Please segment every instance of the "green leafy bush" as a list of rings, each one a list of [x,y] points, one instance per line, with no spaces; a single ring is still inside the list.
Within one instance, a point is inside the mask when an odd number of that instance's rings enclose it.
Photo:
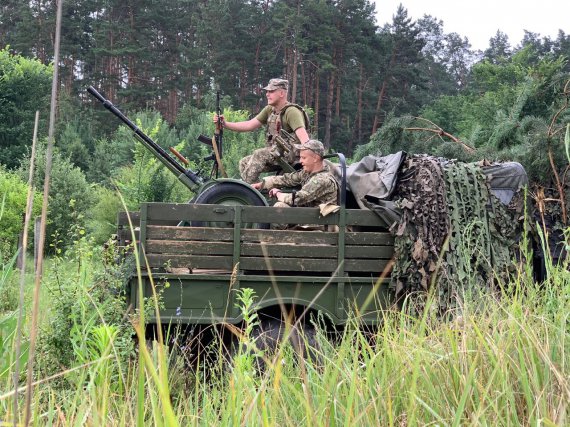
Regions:
[[[114,178],[114,183],[122,193],[129,209],[137,209],[141,202],[184,202],[189,200],[192,195],[186,187],[155,157],[144,147],[137,142],[132,151],[134,155],[134,164],[121,167]],[[155,122],[149,127],[145,126],[141,120],[137,119],[136,124],[140,129],[157,143],[159,143],[158,136],[163,133],[162,129],[167,126],[159,116],[155,116]]]
[[[97,200],[88,214],[87,223],[86,227],[89,234],[96,244],[102,244],[108,240],[112,234],[116,232],[117,224],[117,213],[124,210],[124,208],[116,190],[112,190],[101,186],[94,186],[94,195]]]
[[[0,256],[7,256],[15,252],[19,236],[23,228],[24,218],[27,199],[28,187],[26,183],[17,175],[0,168],[0,205],[2,209],[0,216]],[[33,216],[38,215],[41,210],[41,196],[37,191],[34,195]]]
[[[93,186],[87,182],[84,173],[67,159],[62,157],[56,149],[53,154],[52,167],[50,177],[50,182],[48,208],[48,221],[46,231],[48,247],[53,247],[56,239],[61,239],[65,247],[68,243],[68,234],[74,224],[84,225],[87,212],[91,210],[95,199],[93,192]],[[41,146],[37,149],[35,175],[34,181],[37,188],[43,188],[45,175],[45,148]],[[20,171],[21,176],[28,175],[29,160],[25,160],[22,164]]]
[[[39,60],[31,59],[11,54],[7,47],[0,50],[0,163],[10,168],[17,167],[28,146],[31,145],[36,111],[48,111],[50,90],[52,76],[52,66],[43,65]],[[40,132],[46,128],[47,114],[43,114],[40,121]]]
[[[112,244],[104,249],[100,246],[95,246],[93,241],[81,226],[73,225],[71,231],[71,245],[65,250],[56,249],[52,262],[44,280],[44,287],[50,297],[44,306],[47,322],[44,326],[38,343],[39,347],[37,369],[45,376],[86,362],[90,357],[91,350],[89,338],[93,336],[102,325],[112,330],[114,345],[113,350],[114,356],[123,361],[131,356],[133,348],[132,331],[126,311],[124,284],[126,267],[122,264],[116,264],[117,255]]]

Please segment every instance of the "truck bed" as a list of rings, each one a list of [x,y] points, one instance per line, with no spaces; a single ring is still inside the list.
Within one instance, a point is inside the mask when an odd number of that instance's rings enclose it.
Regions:
[[[388,286],[394,240],[381,219],[369,210],[342,210],[322,218],[318,208],[288,208],[187,204],[146,203],[141,206],[140,213],[131,215],[135,228],[145,296],[151,296],[153,282],[162,298],[161,322],[198,323],[241,322],[239,311],[234,304],[237,289],[248,287],[255,290],[259,310],[273,306],[294,305],[320,310],[335,323],[344,323],[350,311],[357,311],[365,323],[375,323],[378,312],[391,304],[392,292]],[[118,240],[120,245],[128,245],[132,234],[124,213],[119,218]],[[134,272],[127,285],[130,301],[136,308],[138,299],[138,278]],[[273,229],[274,224],[295,224],[296,229]],[[333,231],[305,230],[302,226],[326,228]]]

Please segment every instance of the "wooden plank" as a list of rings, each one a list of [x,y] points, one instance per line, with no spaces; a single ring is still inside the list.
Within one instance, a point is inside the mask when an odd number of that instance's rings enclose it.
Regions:
[[[147,203],[147,221],[153,223],[158,220],[163,221],[199,221],[232,222],[234,215],[234,206],[193,204],[185,203]],[[263,206],[241,206],[242,212],[242,223],[279,223],[302,224],[338,224],[338,213],[331,214],[326,217],[321,216],[318,208],[279,208]],[[354,225],[370,227],[388,227],[381,218],[372,211],[360,209],[348,209],[346,213],[347,226]]]
[[[391,259],[393,255],[394,251],[394,246],[345,246],[345,259]]]
[[[339,218],[339,213],[331,214],[325,217],[322,217],[318,208],[302,208],[298,207],[293,209],[289,208],[243,206],[242,222],[273,223],[304,224],[338,224]],[[373,212],[368,210],[354,209],[350,209],[346,211],[346,225],[352,225],[388,228],[389,226],[377,215]]]
[[[307,231],[285,230],[272,230],[250,229],[242,229],[242,242],[257,242],[278,243],[301,244],[305,244],[309,242],[312,244],[336,244],[338,237],[337,232]]]
[[[337,247],[332,245],[303,245],[252,243],[244,243],[241,248],[243,256],[247,256],[276,258],[281,257],[304,258],[328,258],[335,259],[337,254]],[[178,241],[174,240],[147,240],[145,247],[147,254],[154,253],[209,255],[230,255],[233,251],[233,244],[229,242]],[[390,259],[394,252],[393,247],[385,246],[370,247],[366,246],[347,246],[346,251],[346,259]]]
[[[337,264],[330,259],[275,258],[266,261],[263,257],[247,257],[243,256],[239,266],[240,270],[256,271],[295,272],[299,274],[311,272],[332,273],[336,270]],[[147,259],[151,268],[163,268],[167,265],[174,268],[205,269],[232,270],[232,256],[205,256],[170,254],[147,254]],[[380,276],[390,260],[345,260],[345,272],[356,273],[361,276],[369,274],[373,276]]]
[[[145,248],[147,255],[151,253],[156,254],[161,254],[165,253],[172,254],[199,255],[229,255],[233,253],[233,244],[230,242],[221,242],[187,241],[165,240],[151,240],[147,239],[145,243]]]
[[[382,259],[384,260],[355,260],[347,259],[344,264],[346,272],[351,272],[361,274],[369,273],[373,275],[379,276],[390,262],[390,260]]]
[[[132,241],[132,235],[131,230],[127,229],[122,229],[124,230],[118,230],[117,233],[117,240],[121,242],[128,241]],[[138,241],[139,235],[139,230],[135,230],[135,237]]]
[[[270,258],[288,257],[297,258],[328,258],[336,260],[337,252],[337,247],[332,245],[305,244],[301,245],[290,244],[243,243],[241,247],[242,256],[264,257],[266,255]]]
[[[390,224],[386,224],[378,215],[373,212],[369,210],[357,209],[347,209],[346,212],[346,225],[351,226],[379,227],[387,229],[390,227]]]
[[[162,268],[167,265],[176,268],[203,269],[211,269],[230,270],[233,268],[231,256],[201,256],[191,255],[169,254],[147,254],[147,259],[151,268]]]
[[[140,219],[140,213],[139,211],[135,211],[127,212],[123,211],[118,213],[117,218],[117,225],[120,226],[124,226],[128,227],[129,226],[128,215],[131,219],[131,221],[135,227],[139,225]]]
[[[243,256],[277,258],[283,257],[296,258],[325,258],[336,259],[337,251],[336,246],[328,245],[303,245],[244,243],[241,248]],[[174,241],[170,240],[147,240],[145,247],[147,254],[161,254],[165,253],[172,254],[199,255],[228,255],[233,253],[233,246],[231,242]],[[363,246],[348,246],[346,250],[346,259],[391,259],[394,251],[392,247],[384,246],[373,247]]]
[[[375,246],[379,245],[388,246],[394,246],[394,237],[388,232],[346,232],[346,245],[368,245]]]
[[[147,222],[151,223],[160,222],[189,221],[233,222],[235,206],[190,204],[156,203],[147,203],[148,214]],[[273,223],[296,224],[338,224],[338,213],[332,214],[322,218],[318,208],[280,208],[261,206],[241,206],[242,212],[242,223]],[[371,211],[358,209],[351,209],[346,211],[346,221],[348,226],[354,225],[368,227],[388,227],[380,217]],[[125,222],[124,217],[119,220]]]
[[[321,217],[318,208],[305,208],[303,207],[289,208],[265,207],[243,206],[242,217],[242,222],[247,223],[264,223],[287,224],[335,224],[338,220],[337,215],[330,215],[326,217]]]
[[[147,228],[147,238],[153,240],[177,240],[200,241],[232,241],[233,237],[233,229],[229,228],[190,227],[164,226],[159,226],[149,225]]]
[[[152,223],[157,220],[192,221],[205,221],[228,222],[232,222],[234,217],[234,206],[215,205],[168,203],[147,203],[147,213],[148,221]]]
[[[267,260],[262,257],[242,257],[239,268],[242,270],[261,271],[266,271],[269,269],[273,271],[284,272],[296,272],[299,274],[310,272],[322,272],[333,273],[337,268],[337,264],[335,260],[327,259],[312,259],[290,258],[272,258]],[[367,274],[379,276],[388,264],[390,260],[346,260],[344,266],[346,272],[354,272],[363,275]]]
[[[302,274],[304,272],[325,272],[332,273],[336,268],[336,260],[326,259],[314,259],[292,258],[271,258],[267,260],[263,257],[250,257],[242,256],[239,268],[242,270],[247,270],[266,271],[269,269],[275,271],[297,272],[298,274]]]

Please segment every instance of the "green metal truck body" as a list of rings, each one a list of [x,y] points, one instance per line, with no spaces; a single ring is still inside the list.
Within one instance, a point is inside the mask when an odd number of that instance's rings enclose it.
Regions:
[[[132,221],[139,226],[136,233],[144,296],[152,297],[154,285],[161,304],[160,323],[204,324],[239,323],[241,319],[236,299],[237,291],[243,287],[255,290],[257,310],[289,310],[293,308],[320,312],[333,324],[344,324],[350,314],[359,316],[364,324],[377,323],[379,310],[387,309],[393,302],[393,293],[389,286],[389,274],[393,252],[393,237],[387,230],[387,225],[371,211],[344,209],[323,217],[318,208],[280,208],[260,206],[145,203]],[[139,306],[139,277],[134,273],[128,282],[128,297],[134,308]],[[123,213],[119,219],[119,241],[122,246],[128,244],[132,234]],[[274,229],[274,224],[295,224],[294,229]],[[261,228],[248,228],[252,224],[261,224]],[[152,316],[148,321],[155,324],[158,319]],[[318,227],[335,231],[313,230]]]

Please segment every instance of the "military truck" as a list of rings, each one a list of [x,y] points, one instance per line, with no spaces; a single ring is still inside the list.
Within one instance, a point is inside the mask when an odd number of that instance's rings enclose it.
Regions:
[[[382,311],[395,307],[410,293],[425,293],[432,286],[438,286],[438,301],[443,310],[451,309],[462,287],[490,288],[497,279],[495,271],[508,272],[520,234],[518,225],[523,206],[520,188],[526,183],[526,175],[520,164],[466,164],[424,156],[408,156],[402,153],[381,157],[371,156],[347,168],[342,154],[336,154],[340,194],[340,206],[315,208],[274,208],[261,193],[242,181],[230,179],[203,179],[180,165],[94,89],[88,91],[135,132],[135,136],[196,194],[189,203],[142,203],[140,211],[119,214],[117,237],[120,247],[136,246],[141,270],[133,269],[127,284],[128,299],[134,309],[140,308],[140,299],[160,295],[160,313],[146,318],[149,323],[196,325],[239,324],[243,319],[237,302],[240,289],[251,288],[256,294],[255,309],[268,329],[286,319],[307,319],[315,314],[332,325],[342,325],[355,316],[365,325],[377,325]]]

